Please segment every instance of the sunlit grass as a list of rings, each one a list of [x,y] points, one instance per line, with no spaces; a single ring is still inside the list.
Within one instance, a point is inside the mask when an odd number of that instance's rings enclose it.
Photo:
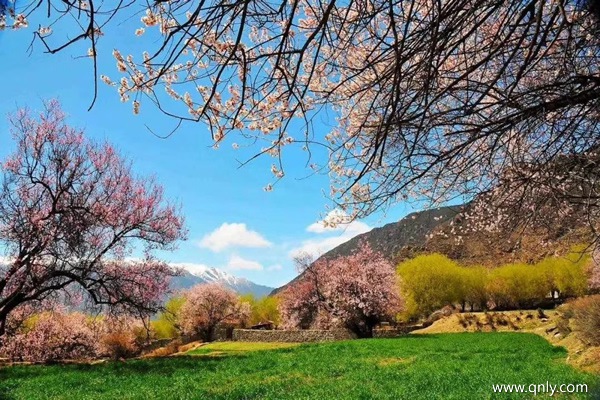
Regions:
[[[554,347],[537,335],[520,333],[460,333],[456,334],[418,335],[395,339],[374,339],[304,345],[268,350],[281,345],[264,343],[215,343],[200,348],[191,356],[137,360],[93,365],[22,366],[0,369],[0,399],[303,399],[452,399],[529,398],[523,394],[493,395],[492,384],[571,383],[587,383],[591,387],[598,383],[598,377],[583,373],[565,364],[565,349]],[[217,356],[203,356],[216,352],[222,352]],[[588,398],[581,395],[571,398]]]

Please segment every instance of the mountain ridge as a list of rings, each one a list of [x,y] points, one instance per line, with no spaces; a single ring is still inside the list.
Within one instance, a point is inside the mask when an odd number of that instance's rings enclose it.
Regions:
[[[245,278],[235,276],[225,271],[220,270],[216,268],[207,267],[198,271],[193,272],[184,269],[183,274],[172,278],[170,286],[171,291],[176,292],[187,289],[199,284],[210,283],[218,283],[242,295],[251,294],[257,297],[267,296],[275,288],[255,283]]]
[[[380,252],[391,262],[396,263],[402,251],[411,247],[421,247],[427,240],[429,235],[441,225],[452,220],[464,210],[467,205],[454,205],[413,212],[399,220],[358,235],[330,250],[319,257],[315,262],[324,259],[330,259],[351,254],[357,247],[360,241],[365,240],[375,251]],[[273,290],[269,295],[275,295],[300,279],[303,275],[301,274],[286,284]]]

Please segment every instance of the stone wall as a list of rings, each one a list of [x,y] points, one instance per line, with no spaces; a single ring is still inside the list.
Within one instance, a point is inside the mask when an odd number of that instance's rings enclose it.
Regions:
[[[261,330],[239,329],[233,329],[233,341],[254,342],[286,342],[290,343],[321,342],[354,339],[353,335],[347,331],[343,330]]]
[[[373,338],[392,338],[404,336],[408,334],[414,330],[421,329],[424,327],[421,325],[407,325],[405,326],[400,326],[392,328],[382,328],[373,330]]]

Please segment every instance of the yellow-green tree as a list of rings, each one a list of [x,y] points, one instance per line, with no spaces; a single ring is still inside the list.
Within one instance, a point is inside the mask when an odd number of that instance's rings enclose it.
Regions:
[[[587,271],[591,259],[588,253],[583,252],[581,247],[574,247],[565,257],[549,257],[539,262],[536,266],[544,272],[552,291],[552,295],[561,298],[577,297],[586,293],[588,289],[588,278]]]
[[[523,263],[505,264],[504,265],[491,271],[487,286],[487,290],[490,297],[498,308],[525,308],[533,306],[547,298],[551,292],[551,286],[543,269],[539,268],[535,265],[531,265]]]
[[[488,295],[486,287],[489,277],[489,272],[487,268],[479,266],[477,267],[459,267],[458,276],[461,283],[459,292],[461,296],[459,300],[462,307],[462,311],[465,311],[466,306],[470,306],[470,311],[478,310],[482,310],[487,307]]]
[[[165,305],[165,310],[158,314],[157,319],[151,322],[152,329],[156,338],[163,339],[173,338],[180,335],[179,312],[185,302],[185,298],[182,296],[176,296],[169,299]]]
[[[241,301],[248,302],[251,307],[250,324],[254,325],[263,322],[269,321],[273,322],[275,326],[278,326],[280,322],[280,316],[278,308],[279,304],[278,298],[273,296],[269,297],[256,298],[253,294],[249,294],[241,297]]]
[[[447,257],[436,253],[437,254],[422,255],[401,263],[397,269],[401,283],[401,291],[406,303],[406,308],[401,317],[407,319],[424,316],[446,305],[457,303],[465,298],[461,277],[461,269],[458,264]]]

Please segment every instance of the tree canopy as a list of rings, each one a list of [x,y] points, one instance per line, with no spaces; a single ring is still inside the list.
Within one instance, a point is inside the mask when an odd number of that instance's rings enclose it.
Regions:
[[[330,172],[332,179],[331,197],[353,217],[360,217],[400,200],[415,199],[439,202],[489,191],[501,184],[510,189],[493,192],[497,198],[483,203],[489,205],[522,202],[541,194],[563,208],[584,208],[592,216],[587,219],[595,229],[598,220],[597,151],[599,147],[598,104],[600,99],[598,2],[578,0],[439,0],[388,1],[364,0],[198,1],[169,0],[116,2],[47,0],[19,3],[4,21],[14,28],[26,28],[28,18],[46,21],[34,34],[52,54],[80,41],[89,41],[88,55],[95,61],[108,54],[97,54],[96,45],[106,30],[132,16],[141,19],[135,35],[149,35],[144,54],[123,54],[117,49],[112,53],[118,71],[94,71],[95,77],[114,87],[137,114],[152,105],[179,121],[201,121],[209,125],[216,147],[228,136],[255,147],[257,153],[276,157],[271,170],[276,181],[285,175],[284,147],[296,144],[308,150],[323,146],[329,151],[328,163],[308,162],[312,168]],[[322,112],[333,112],[335,124],[325,133],[312,122]],[[55,37],[53,30],[61,24],[69,27],[67,37]],[[548,205],[525,201],[526,209]]]
[[[73,300],[84,305],[95,305],[117,311],[144,315],[158,310],[162,304],[162,296],[168,288],[169,278],[177,272],[153,256],[154,250],[171,250],[186,234],[182,219],[176,207],[164,200],[162,187],[151,180],[136,180],[128,163],[108,144],[97,144],[86,139],[81,131],[69,126],[57,101],[50,101],[43,112],[37,115],[24,108],[10,117],[16,149],[1,165],[0,198],[0,242],[6,255],[5,264],[0,266],[0,337],[5,331],[7,319],[17,308],[57,300]],[[135,248],[143,251],[142,259],[128,259]]]

